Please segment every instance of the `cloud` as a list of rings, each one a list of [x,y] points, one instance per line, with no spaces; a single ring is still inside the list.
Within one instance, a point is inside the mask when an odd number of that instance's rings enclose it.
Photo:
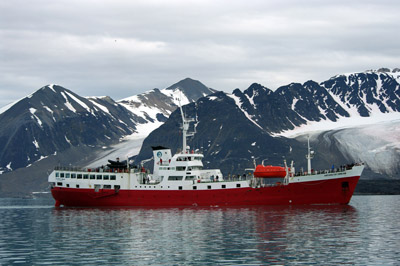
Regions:
[[[289,1],[121,1],[87,1],[15,0],[0,3],[0,107],[20,98],[49,83],[61,84],[81,95],[109,95],[117,100],[155,87],[164,88],[186,77],[192,77],[215,89],[229,91],[235,88],[245,89],[254,81],[273,89],[292,82],[304,82],[310,79],[322,81],[334,75],[346,72],[354,72],[383,67],[399,67],[400,43],[398,32],[400,3],[396,1]]]

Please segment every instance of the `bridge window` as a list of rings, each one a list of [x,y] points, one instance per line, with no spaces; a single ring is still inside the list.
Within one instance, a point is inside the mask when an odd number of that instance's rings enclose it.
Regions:
[[[111,175],[110,178],[110,180],[116,180],[116,175]]]
[[[60,173],[60,177],[63,178],[64,177],[64,173]]]
[[[105,180],[109,180],[109,175],[104,175],[103,178]]]
[[[72,173],[71,176],[71,178],[76,178],[76,174],[74,173]]]
[[[93,174],[91,174],[90,177],[90,179],[95,179],[95,175]]]
[[[83,177],[83,179],[88,179],[88,174],[84,174]]]
[[[56,177],[59,177],[59,173],[57,171],[55,174]]]
[[[102,175],[97,175],[96,178],[97,180],[101,180],[102,179]]]
[[[77,174],[77,179],[82,179],[82,174]]]
[[[66,178],[70,178],[70,173],[66,173],[65,176]]]
[[[184,166],[177,166],[176,169],[178,171],[185,171],[186,167]]]

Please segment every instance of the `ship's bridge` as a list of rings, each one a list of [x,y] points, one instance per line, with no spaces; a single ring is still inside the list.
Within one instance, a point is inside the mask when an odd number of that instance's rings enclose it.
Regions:
[[[203,165],[202,163],[202,159],[204,158],[203,154],[191,153],[193,154],[177,154],[173,156],[172,161],[172,162],[176,162],[176,164],[180,164],[182,163],[189,164],[194,164],[199,165],[197,164]]]

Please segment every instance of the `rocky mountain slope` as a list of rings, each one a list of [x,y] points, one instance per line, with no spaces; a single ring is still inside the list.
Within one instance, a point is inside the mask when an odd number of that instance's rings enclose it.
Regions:
[[[0,122],[2,126],[0,130],[0,171],[9,171],[28,166],[37,161],[64,151],[73,146],[100,146],[109,145],[113,141],[135,131],[135,125],[142,119],[128,111],[122,106],[117,104],[109,97],[97,98],[88,98],[81,97],[69,90],[57,85],[50,85],[44,87],[13,105],[0,115]]]
[[[57,85],[51,85],[45,86],[28,96],[14,103],[0,109],[0,169],[0,193],[10,180],[9,176],[15,176],[15,169],[19,172],[18,176],[27,175],[36,178],[43,178],[49,170],[58,164],[73,164],[79,166],[84,166],[97,160],[97,155],[104,153],[109,155],[113,146],[128,138],[139,136],[140,144],[143,138],[165,121],[173,110],[177,108],[175,99],[177,95],[186,103],[197,101],[198,97],[215,92],[197,81],[187,78],[163,90],[155,89],[117,102],[109,97],[82,97],[67,89]],[[41,170],[36,167],[39,163],[51,168]]]

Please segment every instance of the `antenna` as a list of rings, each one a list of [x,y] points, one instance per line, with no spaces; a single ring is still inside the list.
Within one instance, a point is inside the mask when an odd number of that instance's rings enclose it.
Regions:
[[[178,99],[180,111],[181,112],[182,124],[182,153],[187,153],[187,137],[193,136],[194,134],[194,132],[188,133],[189,129],[190,122],[192,122],[195,120],[193,119],[188,119],[186,118],[182,107],[180,98]]]
[[[308,152],[306,156],[306,157],[308,164],[308,174],[312,173],[311,172],[311,159],[313,159],[313,158],[315,154],[315,153],[312,149],[311,151],[310,142],[310,137],[308,134]]]

